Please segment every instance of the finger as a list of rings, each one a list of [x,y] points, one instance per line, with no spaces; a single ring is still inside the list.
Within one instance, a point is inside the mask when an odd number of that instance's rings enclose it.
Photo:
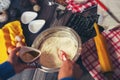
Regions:
[[[65,61],[67,60],[66,54],[63,53],[62,56],[62,60]]]
[[[17,53],[20,49],[20,47],[15,47],[17,48],[12,49],[11,53],[14,54],[12,53]]]
[[[17,47],[21,47],[27,45],[21,41],[17,43],[16,46]]]
[[[58,52],[59,57],[62,61],[66,61],[68,59],[67,54],[65,51],[61,50],[59,50],[59,54]]]
[[[19,47],[27,45],[23,42],[22,43],[22,38],[21,37],[17,35],[16,37],[15,35],[15,39],[18,43],[17,42],[16,47]]]
[[[18,48],[14,48],[10,50],[9,51],[9,56],[14,57],[18,56],[17,55],[17,53],[20,49],[20,47],[16,47]]]
[[[59,56],[62,61],[68,61],[74,63],[73,61],[69,59],[67,53],[65,51],[61,50],[59,52]]]
[[[69,67],[74,65],[72,61],[69,59],[65,61],[64,60],[61,67],[64,67],[69,66]]]
[[[15,46],[12,46],[8,47],[8,51],[7,49],[8,54],[11,53],[14,48],[17,48]]]

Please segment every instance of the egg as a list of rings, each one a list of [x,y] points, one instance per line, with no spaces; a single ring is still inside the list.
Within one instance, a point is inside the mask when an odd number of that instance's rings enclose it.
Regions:
[[[14,48],[15,50],[15,46],[11,46],[9,47],[8,47],[7,51],[9,55],[10,52],[11,54]]]
[[[16,45],[16,47],[21,47],[26,45],[26,44],[20,41],[20,43],[19,41]]]

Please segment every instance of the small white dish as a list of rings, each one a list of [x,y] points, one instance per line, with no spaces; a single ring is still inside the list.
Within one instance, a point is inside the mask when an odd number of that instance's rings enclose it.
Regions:
[[[24,24],[28,24],[29,23],[37,17],[39,15],[35,12],[31,11],[25,11],[21,16],[21,22]]]
[[[19,52],[19,56],[22,61],[26,63],[30,63],[33,62],[39,58],[41,54],[40,50],[30,47],[25,46],[21,47],[21,48]]]
[[[45,24],[45,20],[41,19],[37,20],[35,20],[30,22],[28,26],[29,31],[32,33],[36,33],[40,31],[44,25]]]

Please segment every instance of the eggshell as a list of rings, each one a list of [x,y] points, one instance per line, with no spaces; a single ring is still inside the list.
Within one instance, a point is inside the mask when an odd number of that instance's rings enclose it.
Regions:
[[[27,11],[23,13],[21,17],[21,22],[24,24],[28,24],[29,23],[37,17],[39,15],[35,12],[29,11]]]
[[[40,31],[44,25],[45,24],[45,20],[39,19],[40,20],[35,20],[31,22],[30,23],[28,26],[29,31],[32,33],[36,33]]]

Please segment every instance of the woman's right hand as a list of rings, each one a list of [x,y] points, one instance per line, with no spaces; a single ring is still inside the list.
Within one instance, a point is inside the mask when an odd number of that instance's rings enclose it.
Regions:
[[[82,70],[81,70],[79,65],[74,62],[70,61],[72,60],[67,59],[66,61],[63,61],[63,63],[61,67],[58,75],[58,79],[61,80],[63,78],[72,77],[76,79],[76,80],[80,80],[80,76],[82,75]]]

